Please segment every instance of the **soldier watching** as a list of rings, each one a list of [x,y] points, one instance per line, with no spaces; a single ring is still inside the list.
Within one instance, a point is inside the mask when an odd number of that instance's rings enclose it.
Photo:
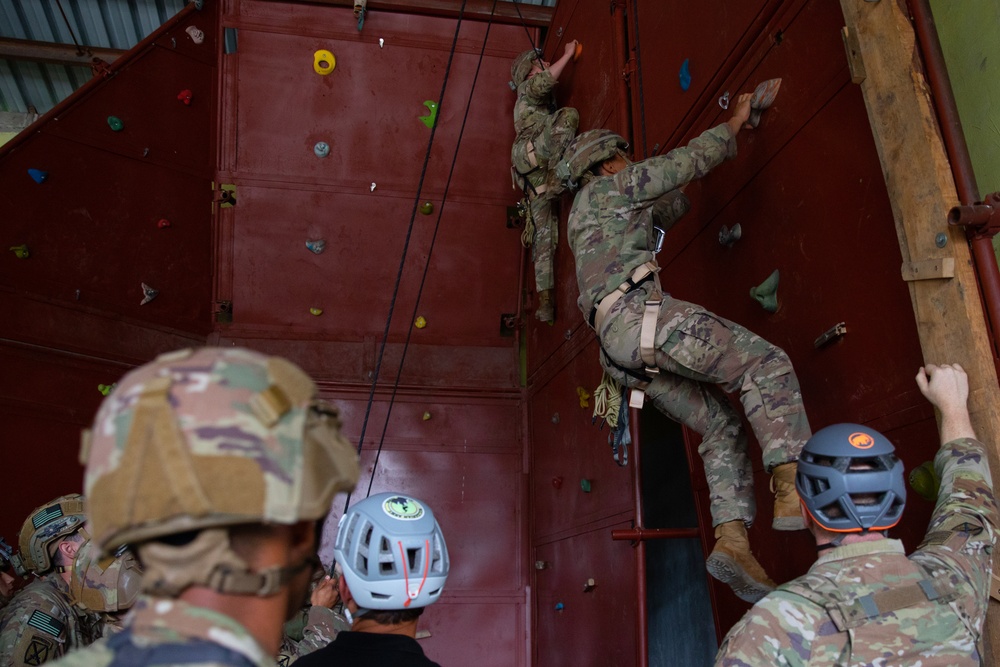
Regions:
[[[84,498],[78,494],[70,494],[55,499],[35,509],[26,520],[19,534],[19,553],[11,558],[16,573],[22,576],[32,573],[37,577],[13,597],[0,618],[0,667],[12,667],[42,664],[91,643],[98,635],[97,616],[76,604],[69,589],[77,552],[86,539],[84,528]]]
[[[731,119],[693,139],[688,145],[634,164],[624,155],[628,145],[618,134],[602,129],[582,133],[572,141],[555,171],[569,188],[578,189],[568,220],[568,239],[575,258],[581,312],[600,338],[602,367],[619,384],[634,388],[632,398],[647,396],[662,413],[703,435],[699,451],[705,464],[716,543],[705,564],[709,572],[746,601],[757,601],[775,586],[750,551],[746,529],[755,517],[752,471],[742,424],[723,392],[739,392],[744,411],[763,450],[764,468],[771,473],[776,492],[772,527],[777,530],[804,529],[794,485],[795,460],[811,433],[802,403],[798,380],[786,353],[738,324],[720,317],[698,305],[678,300],[661,290],[657,277],[655,228],[665,232],[690,205],[679,189],[736,154],[736,137],[749,118],[751,94],[740,95]],[[642,400],[629,403],[641,408]]]
[[[79,549],[75,558],[70,583],[71,598],[79,606],[98,615],[97,636],[106,636],[122,629],[124,615],[134,603],[140,591],[142,572],[141,566],[128,545],[120,547],[108,558],[101,558],[92,540],[88,539]]]
[[[339,580],[340,596],[352,621],[351,630],[340,632],[333,643],[298,660],[295,664],[301,667],[349,665],[360,667],[440,667],[426,657],[416,639],[417,623],[425,608],[439,599],[449,572],[450,564],[444,537],[430,507],[417,499],[393,493],[381,493],[370,497],[348,508],[341,520],[334,548],[334,556],[343,573]]]
[[[880,433],[858,424],[838,424],[818,431],[803,448],[796,481],[806,518],[821,555],[807,574],[781,586],[756,604],[728,634],[716,658],[717,666],[878,664],[979,667],[982,659],[982,628],[987,609],[998,517],[985,446],[976,440],[967,408],[969,391],[966,373],[956,364],[921,368],[916,379],[922,394],[939,410],[941,446],[933,463],[941,485],[925,540],[908,558],[900,541],[886,538],[884,532],[900,521],[905,501],[902,463],[895,457],[893,445]]]
[[[206,348],[169,353],[125,376],[104,401],[83,444],[89,519],[95,544],[106,556],[125,544],[133,545],[144,568],[142,594],[126,618],[125,629],[63,659],[63,665],[127,665],[272,666],[281,641],[283,623],[302,605],[315,565],[318,532],[335,493],[353,488],[359,472],[355,450],[340,433],[337,411],[316,397],[316,387],[304,372],[289,361],[238,348]]]

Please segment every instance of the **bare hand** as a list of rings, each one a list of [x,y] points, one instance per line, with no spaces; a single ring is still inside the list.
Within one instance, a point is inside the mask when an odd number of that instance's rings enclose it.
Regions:
[[[572,40],[564,46],[564,56],[573,57],[575,53],[578,42],[577,40]]]
[[[752,93],[742,93],[737,99],[732,118],[727,122],[734,136],[743,128],[750,129],[748,122],[750,115],[750,102],[752,97]]]
[[[947,364],[939,366],[928,364],[918,371],[916,381],[921,392],[927,399],[944,414],[948,414],[958,410],[965,411],[969,394],[968,376],[962,367],[958,364]]]
[[[337,586],[337,580],[327,575],[319,582],[310,597],[310,601],[313,606],[319,606],[331,608],[339,601],[339,594]]]

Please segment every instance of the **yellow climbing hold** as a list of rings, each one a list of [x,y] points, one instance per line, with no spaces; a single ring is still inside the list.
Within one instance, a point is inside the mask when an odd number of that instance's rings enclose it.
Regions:
[[[333,54],[327,50],[317,50],[314,54],[314,70],[319,74],[324,76],[330,74],[336,66],[336,60]]]
[[[425,328],[427,324],[426,319],[422,316],[418,316],[415,321],[416,328],[421,329]]]
[[[579,386],[576,389],[576,391],[578,396],[579,402],[581,408],[589,408],[589,399],[591,396],[583,387]]]
[[[323,309],[314,307],[309,309],[310,313],[315,316],[319,316],[323,313]]]
[[[429,411],[425,411],[422,417],[423,421],[427,421],[431,419],[431,414]]]

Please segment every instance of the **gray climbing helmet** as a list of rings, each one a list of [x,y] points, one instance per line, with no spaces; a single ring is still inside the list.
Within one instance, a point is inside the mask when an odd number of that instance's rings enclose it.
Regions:
[[[371,610],[397,610],[414,609],[430,605],[440,597],[450,569],[448,553],[442,532],[429,506],[417,499],[397,493],[380,493],[349,507],[341,519],[333,554],[341,568],[352,595],[359,607],[359,616]]]
[[[580,187],[582,177],[595,165],[599,164],[628,149],[629,145],[621,136],[607,129],[597,129],[584,132],[576,136],[567,147],[554,169],[556,179],[563,188],[573,191]]]
[[[814,434],[803,447],[797,467],[796,488],[806,509],[817,525],[834,532],[859,532],[888,530],[899,522],[904,508],[906,492],[903,479],[903,463],[895,456],[893,444],[880,433],[864,425],[845,423],[828,426]]]

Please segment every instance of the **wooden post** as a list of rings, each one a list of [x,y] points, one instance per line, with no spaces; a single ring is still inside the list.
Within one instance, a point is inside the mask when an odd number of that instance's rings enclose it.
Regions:
[[[954,276],[908,281],[924,359],[929,363],[958,362],[967,370],[971,382],[970,410],[976,432],[988,448],[995,489],[1000,489],[1000,416],[1000,390],[968,242],[963,231],[947,224],[948,209],[958,204],[956,188],[921,65],[913,28],[900,0],[840,0],[848,31],[857,42],[865,74],[861,87],[891,201],[905,272],[910,268],[954,261]],[[992,609],[984,629],[987,639],[985,664],[994,664],[992,647],[1000,648],[1000,615]]]

